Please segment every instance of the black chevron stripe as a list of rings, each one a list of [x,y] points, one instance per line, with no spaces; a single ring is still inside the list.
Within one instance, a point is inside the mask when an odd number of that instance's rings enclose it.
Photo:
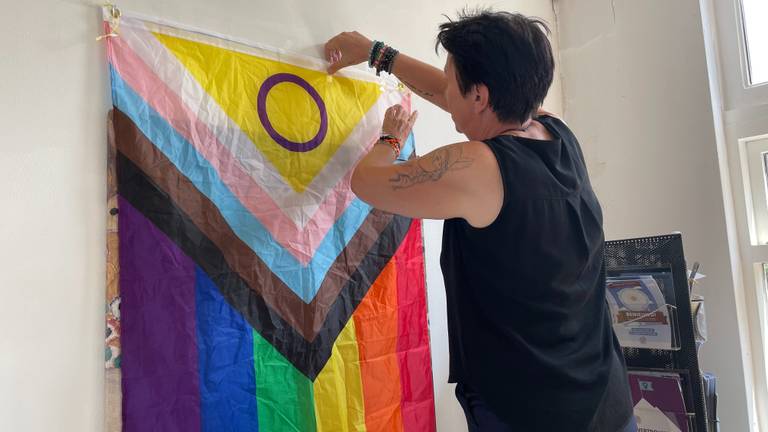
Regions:
[[[395,216],[342,289],[328,313],[323,328],[311,343],[306,340],[276,312],[265,303],[261,296],[254,292],[240,276],[229,267],[222,253],[212,241],[207,238],[185,213],[132,162],[122,154],[117,153],[118,193],[161,230],[204,271],[216,285],[229,304],[243,315],[247,322],[268,341],[300,371],[313,382],[330,357],[333,344],[355,310],[387,263],[391,260],[410,227],[412,220],[401,216]]]

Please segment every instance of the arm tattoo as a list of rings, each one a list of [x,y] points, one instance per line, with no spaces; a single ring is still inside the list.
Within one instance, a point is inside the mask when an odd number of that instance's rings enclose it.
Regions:
[[[395,175],[388,180],[394,190],[409,188],[415,185],[431,181],[433,182],[438,180],[449,171],[461,170],[470,166],[475,161],[463,155],[463,150],[461,146],[451,146],[435,150],[430,156],[410,162],[399,167]]]
[[[408,82],[404,81],[402,81],[406,86],[419,95],[426,98],[433,97],[434,95],[435,94],[425,91],[424,91],[416,87],[412,84]]]

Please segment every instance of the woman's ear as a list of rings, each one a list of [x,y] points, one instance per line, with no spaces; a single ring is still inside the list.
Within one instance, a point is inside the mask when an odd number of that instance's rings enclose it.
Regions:
[[[480,113],[489,107],[489,94],[487,86],[483,84],[478,84],[473,86],[471,91],[474,105],[474,109],[475,113]]]

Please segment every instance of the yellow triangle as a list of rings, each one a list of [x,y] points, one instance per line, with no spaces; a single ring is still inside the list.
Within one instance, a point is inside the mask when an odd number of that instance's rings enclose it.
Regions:
[[[155,33],[156,37],[173,53],[224,111],[243,131],[297,192],[303,192],[379,97],[381,88],[374,83],[340,77],[331,78],[325,73],[303,68],[268,59],[163,34]],[[284,80],[271,79],[276,83],[265,87],[268,91],[261,109],[267,113],[267,124],[271,125],[272,131],[266,130],[258,110],[259,91],[268,78],[277,74]],[[302,84],[310,84],[324,104],[327,115],[327,132],[322,135],[319,104]]]

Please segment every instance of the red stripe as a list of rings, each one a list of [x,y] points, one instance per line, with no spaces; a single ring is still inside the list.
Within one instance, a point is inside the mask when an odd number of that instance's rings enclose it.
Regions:
[[[402,395],[401,408],[404,432],[431,432],[436,431],[435,410],[427,316],[422,225],[421,220],[414,220],[406,237],[395,256],[397,268],[398,325],[397,352],[400,371]]]

